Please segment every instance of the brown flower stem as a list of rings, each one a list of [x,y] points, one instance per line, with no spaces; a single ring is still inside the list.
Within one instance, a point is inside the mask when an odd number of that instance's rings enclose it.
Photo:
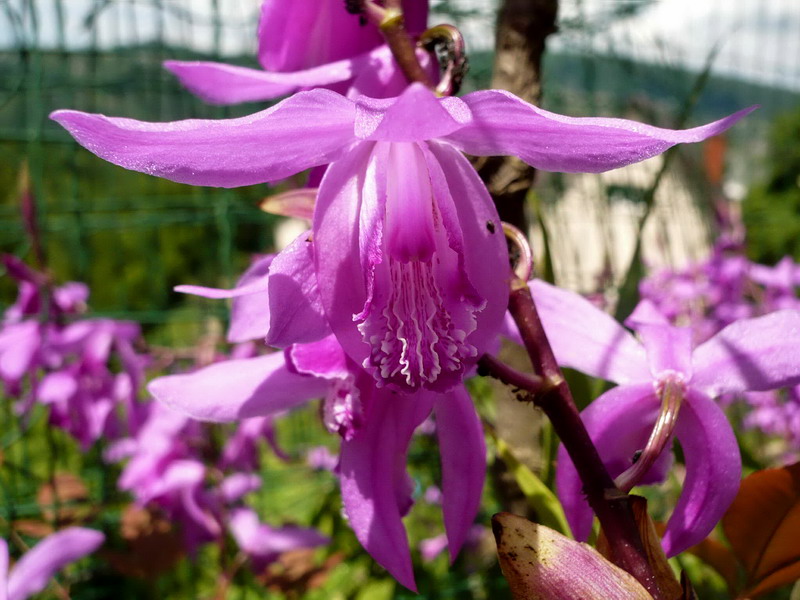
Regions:
[[[409,82],[419,82],[434,91],[435,85],[420,64],[416,54],[416,46],[406,29],[400,0],[386,0],[384,8],[379,7],[370,0],[364,0],[363,5],[363,15],[378,27],[385,39],[399,67]]]
[[[478,362],[478,374],[491,376],[516,389],[523,394],[522,400],[531,400],[538,394],[543,392],[548,383],[540,377],[520,372],[491,355],[485,353]]]
[[[546,414],[573,462],[583,484],[583,490],[608,539],[613,562],[631,574],[658,600],[663,598],[657,586],[638,531],[628,495],[616,487],[590,438],[548,341],[529,289],[525,282],[517,279],[513,282],[509,302],[509,310],[519,329],[525,347],[531,359],[537,384],[525,389],[523,379],[515,378],[510,384],[529,392],[534,403]],[[483,357],[480,365],[499,378],[508,374],[510,367],[499,369],[495,363]]]

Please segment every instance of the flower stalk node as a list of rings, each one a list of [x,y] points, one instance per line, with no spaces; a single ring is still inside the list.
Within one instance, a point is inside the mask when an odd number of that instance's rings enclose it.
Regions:
[[[565,380],[561,375],[553,374],[544,377],[543,382],[542,393],[546,393],[554,390],[558,388]]]
[[[404,26],[404,17],[402,12],[398,10],[386,9],[384,13],[383,17],[379,25],[380,30],[384,32],[399,28]]]
[[[509,254],[512,270],[515,276],[511,283],[512,290],[520,289],[527,286],[527,282],[531,277],[533,270],[533,254],[529,243],[523,232],[510,223],[502,222],[503,231],[507,240],[509,247]]]

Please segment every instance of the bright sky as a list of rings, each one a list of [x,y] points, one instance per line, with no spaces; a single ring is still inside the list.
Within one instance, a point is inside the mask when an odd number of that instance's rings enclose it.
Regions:
[[[565,29],[552,40],[551,48],[558,49],[608,51],[649,61],[701,68],[715,44],[721,44],[714,68],[717,73],[734,74],[753,81],[800,89],[800,0],[658,0],[634,16],[603,27],[592,36]],[[107,47],[162,38],[171,43],[205,51],[214,50],[213,0],[138,0],[127,2],[92,0],[32,0],[38,8],[38,36],[34,36],[33,18],[23,10],[24,0],[7,0],[0,11],[0,47],[10,47],[21,37],[31,44],[36,39],[46,47],[57,47],[59,26],[55,5],[63,6],[68,48]],[[227,25],[220,30],[219,47],[224,54],[241,54],[255,51],[254,31],[259,0],[216,0]],[[481,15],[461,23],[470,48],[488,49],[494,46],[490,34],[496,0],[450,0],[457,7],[476,9]],[[608,11],[613,5],[642,3],[648,0],[561,0],[561,20],[565,23],[582,15],[591,19]],[[99,11],[93,27],[86,24],[95,7],[107,5]],[[432,0],[434,7],[442,0]]]
[[[716,73],[734,75],[748,80],[800,90],[800,0],[659,0],[652,2],[645,0],[560,0],[560,17],[563,32],[552,38],[550,47],[554,49],[603,51],[643,60],[702,69],[716,43],[720,46],[713,68]],[[477,9],[486,16],[469,20],[462,25],[470,47],[491,48],[494,41],[484,33],[497,0],[459,0],[459,5]],[[632,17],[605,24],[594,35],[569,29],[568,24],[578,19],[589,23],[609,13],[610,9],[639,4],[645,5]]]

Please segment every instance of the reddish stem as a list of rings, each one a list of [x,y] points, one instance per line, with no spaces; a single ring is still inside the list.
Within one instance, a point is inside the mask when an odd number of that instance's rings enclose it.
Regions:
[[[628,496],[616,487],[587,432],[545,333],[528,286],[522,280],[516,280],[509,298],[509,310],[516,322],[539,382],[545,383],[529,390],[536,405],[545,412],[573,462],[583,484],[583,490],[608,539],[613,562],[630,573],[658,600],[663,598],[658,588],[638,531]],[[506,370],[493,368],[492,363],[482,359],[481,364],[502,380]],[[523,381],[517,378],[512,381],[503,380],[520,388]]]

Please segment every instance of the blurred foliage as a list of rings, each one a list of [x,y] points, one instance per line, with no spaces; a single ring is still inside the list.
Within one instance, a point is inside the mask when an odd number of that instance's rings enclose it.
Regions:
[[[800,107],[777,118],[772,127],[768,142],[767,159],[767,173],[764,179],[752,187],[744,202],[743,215],[748,234],[748,255],[755,261],[767,264],[774,264],[787,254],[796,260],[800,259],[800,177]]]

